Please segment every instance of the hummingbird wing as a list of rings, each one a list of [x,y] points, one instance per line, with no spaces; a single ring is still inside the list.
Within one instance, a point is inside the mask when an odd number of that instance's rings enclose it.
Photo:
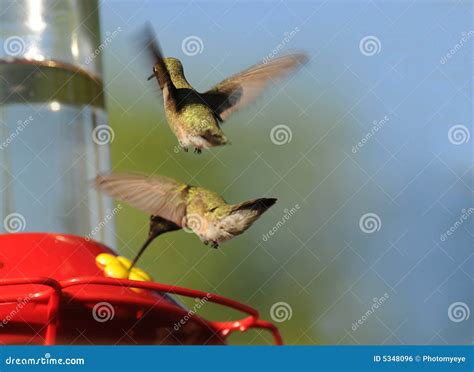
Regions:
[[[182,226],[183,219],[186,213],[186,198],[189,186],[166,177],[162,176],[146,176],[126,174],[113,174],[109,175],[97,175],[95,182],[96,187],[117,199],[126,202],[136,208],[155,216],[159,216],[173,222],[179,226]]]
[[[155,76],[162,91],[166,86],[172,96],[175,92],[175,88],[172,82],[169,72],[163,59],[163,54],[160,47],[153,29],[149,23],[146,23],[141,35],[142,41],[146,50],[148,51],[149,57],[153,64],[153,74],[148,78],[149,80]]]
[[[306,63],[308,59],[308,55],[300,53],[301,54],[293,54],[273,59],[266,63],[262,63],[249,68],[224,80],[205,93],[201,95],[208,104],[218,116],[225,120],[234,112],[242,108],[251,102],[272,82],[280,79],[302,64]]]

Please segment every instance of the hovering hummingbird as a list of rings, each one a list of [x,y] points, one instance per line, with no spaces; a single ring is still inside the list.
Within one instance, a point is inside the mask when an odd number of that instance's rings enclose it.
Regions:
[[[203,148],[208,148],[228,144],[228,140],[220,126],[232,113],[244,107],[255,99],[269,83],[283,77],[308,60],[307,54],[292,54],[273,59],[266,63],[258,64],[228,78],[219,83],[205,93],[199,93],[189,84],[185,77],[181,61],[175,58],[163,57],[160,47],[154,36],[151,26],[146,25],[143,37],[147,49],[153,62],[153,73],[148,79],[156,78],[162,91],[166,118],[181,147],[186,151],[191,145],[196,153],[200,153]]]
[[[95,181],[96,187],[104,192],[141,210],[151,214],[148,238],[134,259],[131,268],[135,264],[147,247],[155,238],[164,233],[181,229],[185,229],[196,234],[205,245],[211,244],[212,248],[218,248],[218,245],[244,232],[267,210],[278,200],[274,198],[262,198],[250,200],[235,204],[229,204],[218,194],[204,188],[191,186],[163,176],[156,176],[152,177],[127,174],[98,175]]]

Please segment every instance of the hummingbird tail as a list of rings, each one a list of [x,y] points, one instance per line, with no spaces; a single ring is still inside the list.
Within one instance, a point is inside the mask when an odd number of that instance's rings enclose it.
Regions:
[[[233,206],[231,213],[220,221],[224,229],[233,236],[241,234],[245,231],[266,211],[278,200],[274,198],[261,198],[259,199],[250,200]]]
[[[237,206],[236,210],[253,210],[259,212],[259,214],[263,213],[276,203],[277,199],[275,198],[260,198],[258,199],[250,200],[242,203]]]
[[[261,198],[256,200],[256,203],[253,208],[259,211],[263,212],[267,210],[276,203],[277,199],[275,198]]]

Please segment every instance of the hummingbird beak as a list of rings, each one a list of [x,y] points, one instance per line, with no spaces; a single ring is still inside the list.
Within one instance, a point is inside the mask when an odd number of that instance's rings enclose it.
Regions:
[[[147,80],[148,81],[155,77],[155,74],[154,73],[148,77]]]

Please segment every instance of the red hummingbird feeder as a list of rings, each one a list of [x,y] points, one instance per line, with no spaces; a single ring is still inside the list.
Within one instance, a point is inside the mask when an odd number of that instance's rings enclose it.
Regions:
[[[257,311],[245,305],[219,295],[160,283],[105,277],[103,270],[96,265],[95,258],[102,253],[114,254],[110,249],[99,243],[75,236],[43,233],[0,234],[0,344],[38,344],[43,345],[66,344],[181,344],[219,345],[226,344],[226,338],[235,331],[243,331],[253,328],[267,329],[272,333],[275,344],[282,344],[281,336],[274,325],[260,319]],[[223,305],[246,314],[242,319],[224,322],[209,321],[183,307],[171,295],[186,296]]]

